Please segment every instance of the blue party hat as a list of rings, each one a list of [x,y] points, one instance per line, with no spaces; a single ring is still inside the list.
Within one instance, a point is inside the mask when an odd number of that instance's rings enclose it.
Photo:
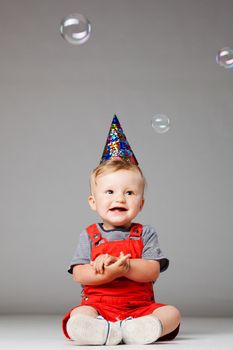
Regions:
[[[114,115],[110,128],[109,132],[100,163],[101,163],[112,158],[119,158],[130,161],[132,163],[138,165],[137,159],[136,158],[127,140],[119,121],[116,115]]]

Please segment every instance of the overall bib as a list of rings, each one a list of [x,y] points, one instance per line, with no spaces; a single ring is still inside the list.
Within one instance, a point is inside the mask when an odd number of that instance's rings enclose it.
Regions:
[[[156,309],[160,307],[166,306],[166,304],[159,304],[155,302],[152,282],[147,282],[145,283],[132,281],[124,277],[120,277],[109,283],[96,286],[92,285],[87,285],[83,288],[81,304],[79,306],[85,305],[94,307],[99,314],[106,320],[114,322],[131,317],[135,318],[151,314]],[[141,259],[143,249],[142,230],[142,224],[132,224],[128,238],[124,240],[112,241],[107,241],[101,234],[96,224],[92,224],[86,230],[92,242],[91,256],[91,260],[94,261],[96,257],[102,254],[107,254],[118,257],[122,251],[125,255],[130,253],[132,259]],[[78,307],[76,306],[66,314],[63,320],[63,330],[66,337],[69,338],[66,329],[66,324],[70,316],[71,311]],[[172,339],[177,335],[178,331],[177,332],[171,339]]]

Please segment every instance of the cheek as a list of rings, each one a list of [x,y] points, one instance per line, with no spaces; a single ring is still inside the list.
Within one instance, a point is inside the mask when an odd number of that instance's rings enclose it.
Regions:
[[[139,210],[141,210],[143,206],[143,200],[139,200],[137,206]]]
[[[101,210],[101,208],[105,208],[108,207],[109,203],[109,201],[105,198],[103,198],[98,201],[98,206]]]

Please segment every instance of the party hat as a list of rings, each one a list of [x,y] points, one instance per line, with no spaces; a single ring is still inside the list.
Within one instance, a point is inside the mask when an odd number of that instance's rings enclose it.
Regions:
[[[134,164],[138,165],[137,159],[136,158],[127,140],[119,121],[116,115],[114,115],[109,132],[104,150],[102,156],[100,163],[101,163],[112,158],[121,158],[125,160],[127,160]]]

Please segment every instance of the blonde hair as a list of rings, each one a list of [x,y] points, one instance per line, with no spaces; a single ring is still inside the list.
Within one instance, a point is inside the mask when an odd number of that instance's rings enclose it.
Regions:
[[[102,174],[106,172],[116,172],[120,170],[126,170],[139,172],[141,176],[143,184],[143,190],[145,189],[146,185],[146,180],[139,166],[121,158],[112,158],[109,160],[105,161],[101,163],[92,171],[91,175],[91,179],[96,185],[96,178]]]

